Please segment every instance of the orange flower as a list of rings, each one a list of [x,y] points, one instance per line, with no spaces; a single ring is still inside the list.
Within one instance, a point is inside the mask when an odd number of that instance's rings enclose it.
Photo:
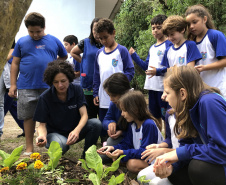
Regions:
[[[16,170],[23,170],[27,168],[27,163],[23,162],[22,162],[18,164],[16,168]]]
[[[4,172],[9,171],[9,167],[2,167],[4,168],[0,169],[0,173]]]
[[[40,160],[36,160],[38,161],[35,161],[34,166],[35,169],[41,169],[44,165]]]
[[[40,160],[41,155],[38,153],[33,153],[30,155],[30,159],[36,160],[34,159]]]

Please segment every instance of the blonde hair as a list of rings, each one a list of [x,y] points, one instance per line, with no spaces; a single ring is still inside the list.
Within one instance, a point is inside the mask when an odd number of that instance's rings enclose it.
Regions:
[[[177,101],[177,105],[175,110],[176,112],[176,123],[174,129],[175,134],[176,134],[179,139],[184,138],[196,137],[198,133],[193,124],[190,117],[189,111],[195,104],[200,96],[200,93],[204,91],[203,95],[212,92],[220,93],[219,89],[211,87],[205,84],[202,80],[199,74],[196,69],[193,68],[195,67],[185,66],[181,66],[179,67],[175,66],[173,67],[172,67],[167,71],[166,76],[164,80],[164,84],[167,84],[169,87],[173,89],[178,97],[179,98],[181,88],[183,88],[187,91],[187,95],[186,99],[182,102],[183,101]]]
[[[215,28],[211,14],[210,14],[208,9],[202,5],[200,4],[196,5],[195,5],[188,7],[188,8],[185,13],[185,15],[186,17],[191,14],[193,13],[197,15],[199,17],[204,18],[206,15],[207,19],[206,26],[208,29],[215,29]],[[190,33],[188,33],[188,39],[195,40],[195,35],[194,35]]]
[[[162,30],[163,28],[163,34],[167,35],[171,32],[176,31],[180,32],[184,31],[184,33],[186,32],[188,25],[188,24],[184,18],[180,16],[176,15],[172,15],[174,16],[169,16],[163,23]]]

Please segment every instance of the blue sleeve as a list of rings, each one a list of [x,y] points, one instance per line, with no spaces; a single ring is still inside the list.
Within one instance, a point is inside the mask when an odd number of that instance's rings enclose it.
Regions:
[[[132,58],[144,71],[148,69],[149,59],[149,53],[146,59],[146,61],[144,61],[141,59],[140,58],[136,52],[134,52],[131,56]]]
[[[178,148],[177,152],[179,160],[194,159],[202,160],[211,163],[215,164],[226,165],[226,139],[225,135],[226,131],[226,122],[225,124],[226,116],[226,103],[224,99],[219,95],[213,93],[211,94],[203,95],[203,96],[199,103],[198,110],[198,115],[195,117],[199,117],[200,119],[198,123],[199,124],[197,129],[204,143],[205,144],[197,144],[199,143],[192,144],[188,144]]]
[[[74,67],[75,65],[75,70],[76,72],[80,71],[80,63],[78,62],[74,59],[73,58]]]
[[[132,61],[132,59],[127,49],[127,48],[124,47],[124,46],[120,46],[122,47],[119,47],[119,49],[123,63],[123,69],[124,73],[127,77],[129,80],[130,81],[132,80],[135,73],[134,65]]]
[[[104,129],[107,130],[108,130],[108,125],[113,122],[117,123],[118,121],[116,114],[117,112],[116,108],[117,109],[115,105],[113,104],[115,103],[110,102],[110,105],[106,114],[102,123]]]
[[[200,52],[197,47],[196,43],[193,41],[186,41],[187,49],[187,63],[189,63],[193,61],[195,61],[196,64],[201,58],[202,60],[202,56]]]
[[[59,39],[55,38],[56,40],[57,46],[58,44],[58,50],[59,48],[58,52],[58,56],[63,58],[63,57],[67,56],[67,52],[63,45]]]
[[[168,110],[165,115],[165,122],[166,128],[165,133],[166,137],[164,141],[164,142],[168,144],[168,148],[172,148],[171,133],[171,132],[168,119],[170,115],[168,112]]]
[[[209,30],[208,36],[215,50],[217,59],[219,57],[221,57],[226,56],[226,40],[225,35],[221,32],[217,30]]]
[[[21,56],[20,43],[21,39],[19,39],[14,48],[14,50],[12,54],[12,56],[21,58]]]
[[[122,148],[123,150],[124,155],[126,155],[122,160],[122,162],[125,162],[129,160],[130,159],[141,159],[141,153],[145,151],[146,150],[145,147],[153,143],[157,143],[158,137],[158,131],[156,126],[153,120],[148,120],[144,122],[146,123],[141,124],[143,125],[142,133],[143,131],[143,139],[142,137],[141,145],[139,149],[134,149],[133,146],[133,140],[131,137],[131,142],[132,148]],[[132,129],[130,127],[131,131],[132,133]],[[140,142],[139,140],[138,142]]]
[[[171,67],[169,65],[168,56],[167,58],[168,52],[171,47],[168,47],[165,51],[164,55],[161,62],[161,65],[166,67],[167,68]]]
[[[98,94],[100,83],[100,78],[99,69],[99,65],[97,59],[98,61],[98,56],[100,52],[101,48],[96,54],[95,60],[94,63],[94,69],[93,84],[93,97],[99,96],[98,95]]]

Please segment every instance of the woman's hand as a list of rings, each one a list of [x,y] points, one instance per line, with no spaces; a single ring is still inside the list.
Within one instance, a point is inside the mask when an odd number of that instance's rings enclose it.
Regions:
[[[112,135],[108,132],[110,131],[107,131],[110,138],[111,137],[113,139],[117,139],[118,137],[122,135],[123,132],[121,130],[117,130],[115,134]]]
[[[110,136],[116,134],[116,123],[115,122],[111,122],[110,124],[109,122],[108,128],[108,132],[107,130],[109,137],[112,137]],[[109,136],[109,134],[110,134],[110,135]]]
[[[36,139],[36,145],[39,147],[44,147],[46,145],[47,141],[46,137],[44,136],[38,136]]]
[[[79,133],[76,129],[71,132],[70,133],[68,137],[66,145],[71,145],[75,143],[79,138]]]
[[[150,149],[146,150],[142,153],[140,154],[142,155],[141,159],[144,160],[150,164],[151,164],[151,162],[159,156],[165,153],[165,148],[159,148],[155,149]]]
[[[104,155],[107,153],[105,152],[109,152],[114,150],[114,147],[112,146],[105,146],[97,150],[97,153]]]

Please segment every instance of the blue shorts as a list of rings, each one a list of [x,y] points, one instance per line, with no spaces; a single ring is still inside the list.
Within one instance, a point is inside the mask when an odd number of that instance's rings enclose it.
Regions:
[[[149,90],[149,109],[153,116],[158,119],[159,118],[163,118],[161,119],[165,120],[165,114],[168,106],[168,102],[163,101],[162,102],[161,97],[163,93],[164,92],[158,91]]]

